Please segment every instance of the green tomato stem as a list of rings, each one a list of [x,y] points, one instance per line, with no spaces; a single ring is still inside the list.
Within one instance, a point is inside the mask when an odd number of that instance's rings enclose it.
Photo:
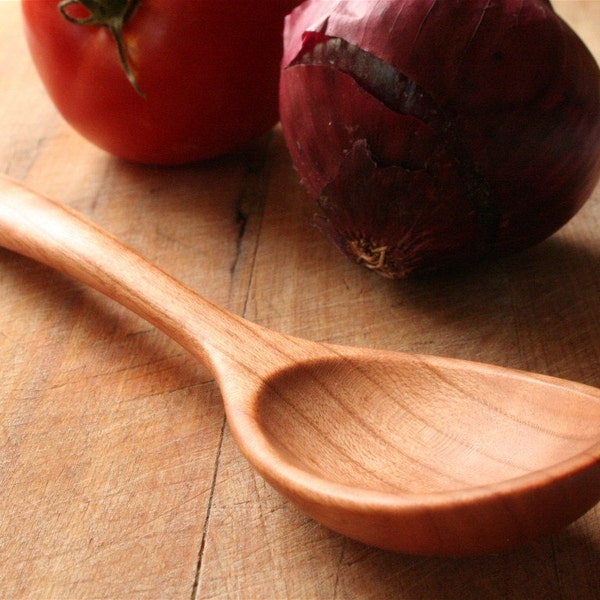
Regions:
[[[127,78],[139,96],[146,97],[138,84],[123,37],[123,29],[135,12],[141,0],[62,0],[58,5],[59,11],[66,20],[76,25],[83,26],[97,26],[106,27],[110,32],[117,46],[119,60]],[[69,7],[78,4],[82,6],[90,13],[84,18],[73,17],[69,12]]]

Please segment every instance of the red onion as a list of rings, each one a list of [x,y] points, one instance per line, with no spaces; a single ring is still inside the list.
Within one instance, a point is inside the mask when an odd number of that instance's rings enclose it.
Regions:
[[[306,189],[320,204],[319,226],[352,259],[388,277],[402,278],[412,273],[454,267],[480,259],[518,251],[543,240],[566,223],[588,199],[600,176],[600,70],[586,46],[544,0],[308,0],[287,17],[284,38],[285,47],[280,88],[280,114],[286,142]]]

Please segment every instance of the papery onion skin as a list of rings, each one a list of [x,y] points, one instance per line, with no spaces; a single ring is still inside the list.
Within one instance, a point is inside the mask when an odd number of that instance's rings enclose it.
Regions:
[[[571,219],[591,194],[600,177],[600,69],[586,46],[554,11],[548,0],[413,0],[308,0],[287,17],[284,35],[284,53],[280,86],[280,113],[283,131],[292,159],[309,193],[320,201],[319,227],[352,259],[387,277],[402,278],[411,274],[449,268],[524,249],[547,238]]]

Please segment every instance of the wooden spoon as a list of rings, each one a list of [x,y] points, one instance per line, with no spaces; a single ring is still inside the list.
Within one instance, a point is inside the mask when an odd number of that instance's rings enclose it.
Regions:
[[[491,552],[511,548],[556,531],[583,514],[600,500],[600,390],[564,380],[454,359],[345,347],[303,340],[267,330],[228,312],[196,294],[72,209],[45,198],[10,179],[0,178],[0,244],[49,265],[101,291],[163,330],[211,369],[222,391],[229,427],[248,460],[271,485],[310,516],[337,532],[381,548],[418,554],[463,555]]]

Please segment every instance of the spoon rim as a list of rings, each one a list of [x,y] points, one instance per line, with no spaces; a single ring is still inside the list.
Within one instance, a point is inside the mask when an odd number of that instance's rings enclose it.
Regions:
[[[239,413],[234,419],[228,419],[233,436],[245,455],[261,475],[276,489],[290,490],[299,497],[334,500],[337,505],[343,502],[347,508],[362,509],[366,506],[383,509],[409,509],[416,506],[429,507],[447,507],[454,504],[475,505],[493,497],[520,496],[536,489],[549,488],[586,471],[598,470],[598,477],[600,481],[600,431],[597,441],[591,440],[590,446],[560,461],[524,474],[490,483],[429,492],[391,491],[379,490],[356,484],[337,482],[295,464],[274,447],[270,439],[247,413],[239,433],[237,429],[240,419]],[[595,496],[600,500],[600,486]],[[248,436],[248,428],[253,429],[253,434]],[[252,440],[251,444],[246,443],[245,437]]]

